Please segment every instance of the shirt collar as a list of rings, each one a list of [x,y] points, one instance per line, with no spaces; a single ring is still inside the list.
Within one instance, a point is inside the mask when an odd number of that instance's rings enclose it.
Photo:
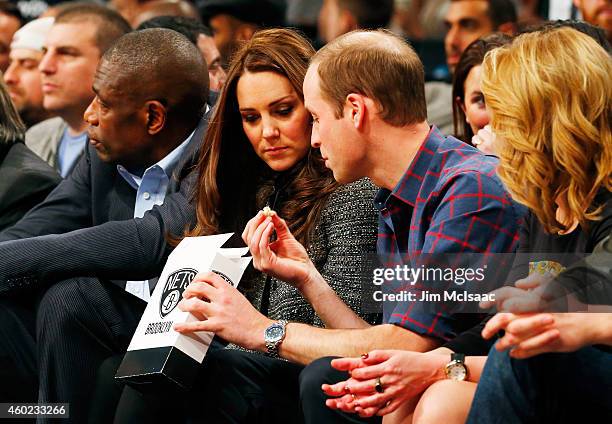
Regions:
[[[170,176],[174,170],[181,156],[183,151],[195,133],[196,129],[194,129],[186,139],[178,146],[165,157],[160,160],[156,165],[162,168],[166,174],[166,175]]]
[[[143,176],[150,170],[157,167],[162,169],[167,176],[170,177],[182,154],[197,129],[196,127],[183,142],[159,161],[145,170]],[[117,169],[119,173],[133,188],[138,189],[138,188],[143,178],[129,172],[123,165],[117,165]]]
[[[403,176],[392,191],[381,189],[377,195],[375,200],[377,208],[383,208],[392,196],[395,198],[414,207],[415,206],[417,197],[426,174],[432,165],[432,161],[441,144],[444,143],[445,137],[435,126],[432,126],[425,140],[421,145],[414,158],[411,162]]]

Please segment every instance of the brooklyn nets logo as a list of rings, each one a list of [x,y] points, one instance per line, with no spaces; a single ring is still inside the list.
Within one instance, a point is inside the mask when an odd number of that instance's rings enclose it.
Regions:
[[[160,302],[160,315],[162,319],[172,312],[179,302],[184,291],[197,274],[197,270],[186,268],[175,271],[169,275],[163,290]]]

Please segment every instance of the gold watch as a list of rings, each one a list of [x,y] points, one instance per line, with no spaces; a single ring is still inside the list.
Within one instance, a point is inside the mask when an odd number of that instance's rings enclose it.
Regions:
[[[466,380],[468,375],[468,371],[465,362],[465,354],[457,353],[451,353],[451,361],[444,367],[444,371],[447,378],[456,381],[462,381]]]

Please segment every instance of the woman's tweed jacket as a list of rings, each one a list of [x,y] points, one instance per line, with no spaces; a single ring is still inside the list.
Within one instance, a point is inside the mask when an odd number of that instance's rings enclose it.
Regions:
[[[365,277],[362,272],[364,260],[367,254],[376,253],[377,225],[377,213],[373,201],[377,188],[367,179],[363,179],[340,187],[330,195],[323,209],[307,251],[312,261],[331,287],[345,303],[364,318],[371,317],[362,310],[362,286]],[[324,325],[310,305],[292,285],[271,277],[269,305],[266,315],[273,320],[282,319],[319,326]],[[250,283],[252,288],[245,295],[257,309],[261,310],[264,288],[267,276],[258,272]]]

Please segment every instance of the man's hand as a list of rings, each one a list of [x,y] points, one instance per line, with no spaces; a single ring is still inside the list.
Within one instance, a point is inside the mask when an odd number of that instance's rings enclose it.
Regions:
[[[364,418],[376,415],[382,416],[394,411],[403,403],[411,398],[420,394],[434,382],[444,378],[442,370],[448,359],[447,355],[432,352],[424,353],[395,350],[376,350],[361,358],[344,358],[332,360],[332,366],[338,370],[350,372],[351,378],[333,385],[322,385],[323,392],[331,396],[340,396],[335,399],[329,399],[326,403],[328,407],[340,409],[346,412],[355,412]],[[382,384],[383,392],[379,393],[375,389],[378,380]]]
[[[225,340],[249,349],[265,351],[264,330],[274,322],[264,316],[252,306],[250,302],[235,288],[213,272],[198,274],[183,293],[183,299],[178,306],[183,311],[192,313],[199,321],[177,324],[173,327],[177,332],[184,333],[203,331],[213,332]]]
[[[278,279],[294,285],[299,290],[311,280],[312,276],[318,274],[304,247],[299,243],[291,233],[285,221],[272,211],[271,216],[267,216],[261,211],[248,222],[242,235],[243,239],[248,246],[253,258],[253,264],[255,268]],[[273,231],[276,231],[276,238],[275,242],[269,242]]]

